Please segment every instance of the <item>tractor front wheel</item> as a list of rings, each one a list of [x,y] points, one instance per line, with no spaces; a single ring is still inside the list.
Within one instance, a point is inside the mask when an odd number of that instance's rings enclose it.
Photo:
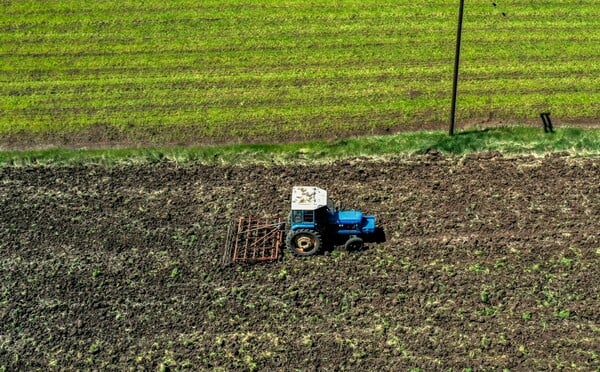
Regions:
[[[299,229],[295,231],[291,231],[287,234],[286,243],[287,248],[296,256],[312,256],[320,250],[322,243],[322,239],[320,233],[316,231],[307,229]]]
[[[358,251],[362,249],[364,244],[363,240],[359,237],[354,236],[347,240],[345,244],[345,249],[348,251]]]

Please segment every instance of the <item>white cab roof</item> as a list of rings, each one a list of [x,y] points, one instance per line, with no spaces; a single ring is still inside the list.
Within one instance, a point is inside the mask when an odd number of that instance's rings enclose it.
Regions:
[[[312,186],[294,186],[292,190],[292,210],[314,210],[328,205],[327,193],[328,192],[320,188]]]

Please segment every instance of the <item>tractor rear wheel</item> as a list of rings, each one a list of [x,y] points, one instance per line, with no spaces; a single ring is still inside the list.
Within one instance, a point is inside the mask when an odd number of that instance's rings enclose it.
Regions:
[[[362,249],[364,244],[363,239],[359,237],[354,236],[347,240],[345,244],[345,249],[348,251],[358,251]]]
[[[308,229],[298,229],[298,230],[288,232],[286,239],[286,246],[295,256],[310,256],[316,254],[320,250],[322,243],[322,239],[320,233],[316,231]]]

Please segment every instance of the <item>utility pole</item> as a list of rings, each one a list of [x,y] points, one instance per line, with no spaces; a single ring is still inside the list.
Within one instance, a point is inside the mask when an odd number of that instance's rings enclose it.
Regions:
[[[462,28],[463,18],[464,4],[464,0],[460,0],[458,22],[456,42],[455,62],[454,66],[453,87],[452,92],[452,96],[450,124],[449,135],[452,136],[454,135],[455,118],[456,110],[456,103],[458,82],[458,78],[460,55],[461,44]]]

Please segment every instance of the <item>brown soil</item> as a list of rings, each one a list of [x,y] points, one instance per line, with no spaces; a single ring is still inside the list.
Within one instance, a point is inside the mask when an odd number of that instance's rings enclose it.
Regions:
[[[430,155],[389,160],[354,159],[327,165],[285,166],[218,166],[162,164],[153,165],[8,167],[0,169],[0,369],[29,370],[54,367],[70,369],[183,368],[200,369],[329,370],[486,369],[537,370],[566,368],[599,369],[600,319],[600,159],[563,156],[505,158],[496,153],[452,158]],[[362,252],[346,252],[339,248],[321,255],[302,259],[287,254],[276,263],[222,267],[218,263],[228,220],[238,216],[287,216],[291,186],[298,184],[320,185],[345,206],[375,214],[386,235],[386,242],[369,244]]]

